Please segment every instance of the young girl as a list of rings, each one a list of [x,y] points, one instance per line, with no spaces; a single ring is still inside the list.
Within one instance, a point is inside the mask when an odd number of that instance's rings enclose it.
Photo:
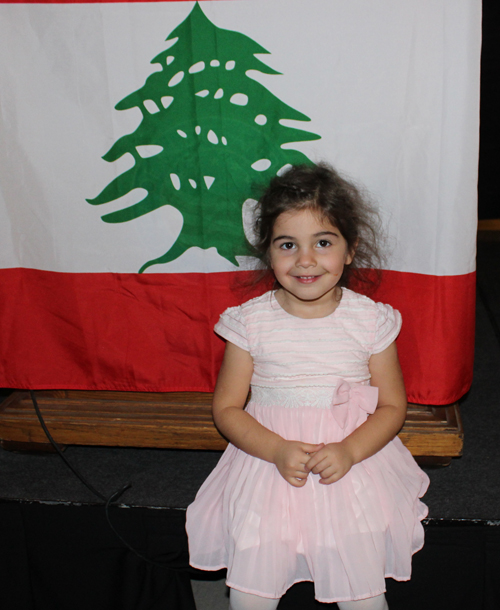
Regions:
[[[214,330],[228,342],[213,399],[213,416],[218,429],[231,443],[187,510],[187,525],[191,565],[202,570],[218,570],[226,566],[231,610],[275,610],[283,593],[297,581],[314,581],[316,600],[337,604],[341,610],[386,610],[385,577],[408,581],[411,573],[411,555],[423,546],[422,521],[427,509],[420,501],[429,481],[397,437],[406,415],[406,396],[395,343],[402,321],[399,312],[345,288],[351,274],[377,260],[370,219],[375,217],[356,189],[327,165],[293,167],[273,180],[257,206],[256,232],[260,254],[275,275],[275,289],[223,313]]]

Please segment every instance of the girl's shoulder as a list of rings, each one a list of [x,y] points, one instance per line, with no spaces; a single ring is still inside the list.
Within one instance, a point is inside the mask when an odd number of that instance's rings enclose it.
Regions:
[[[215,326],[215,330],[217,334],[243,348],[248,350],[248,345],[249,335],[258,325],[263,323],[266,319],[266,313],[271,313],[273,309],[272,304],[272,290],[262,295],[251,299],[241,305],[230,307],[221,314],[219,320]]]
[[[369,297],[353,291],[353,290],[346,288],[342,288],[342,301],[352,308],[356,308],[360,311],[373,312],[379,312],[384,310],[389,311],[397,311],[391,305],[375,301]]]
[[[402,318],[400,312],[388,304],[377,302],[367,296],[359,294],[347,288],[343,288],[342,301],[342,311],[347,323],[346,325],[352,328],[356,328],[365,333],[366,338],[372,343],[371,353],[376,353],[386,348],[399,334],[402,324]]]
[[[259,296],[253,298],[247,301],[240,306],[244,311],[249,312],[256,310],[274,309],[272,304],[273,300],[274,290],[270,290]]]
[[[272,305],[273,291],[268,291],[262,295],[253,298],[245,302],[240,305],[227,308],[222,315],[228,314],[231,315],[236,315],[239,317],[250,314],[273,309]]]

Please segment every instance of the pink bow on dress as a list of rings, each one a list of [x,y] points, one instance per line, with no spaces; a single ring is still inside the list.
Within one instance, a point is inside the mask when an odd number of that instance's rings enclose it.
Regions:
[[[366,420],[366,414],[372,414],[376,409],[378,401],[378,388],[366,385],[352,384],[342,379],[336,386],[332,401],[332,413],[335,420],[343,430],[349,429],[349,433]]]

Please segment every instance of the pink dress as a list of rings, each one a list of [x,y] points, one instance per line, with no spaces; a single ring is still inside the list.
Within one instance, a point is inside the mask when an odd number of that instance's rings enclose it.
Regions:
[[[227,567],[227,585],[242,591],[270,598],[279,598],[297,581],[314,581],[316,600],[327,603],[372,597],[385,591],[385,576],[405,581],[411,577],[411,555],[423,546],[424,536],[421,520],[427,515],[427,508],[419,499],[427,489],[428,479],[399,439],[395,438],[378,453],[356,465],[339,481],[330,485],[319,485],[319,476],[310,474],[304,487],[294,488],[282,478],[275,465],[251,456],[230,444],[188,508],[186,529],[188,533],[191,566],[205,570],[216,570]],[[344,288],[341,303],[329,317],[302,320],[285,312],[270,292],[223,313],[215,329],[225,339],[250,352],[254,362],[250,401],[246,408],[262,424],[287,439],[317,444],[340,441],[362,423],[376,408],[378,390],[369,385],[368,361],[371,355],[382,351],[394,341],[400,331],[401,315],[395,310]]]

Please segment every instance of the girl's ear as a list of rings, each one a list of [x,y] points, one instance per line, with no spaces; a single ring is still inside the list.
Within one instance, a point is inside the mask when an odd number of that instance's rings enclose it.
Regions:
[[[353,247],[347,251],[346,255],[345,264],[347,265],[351,264],[354,258],[358,244],[358,240],[357,239]]]

